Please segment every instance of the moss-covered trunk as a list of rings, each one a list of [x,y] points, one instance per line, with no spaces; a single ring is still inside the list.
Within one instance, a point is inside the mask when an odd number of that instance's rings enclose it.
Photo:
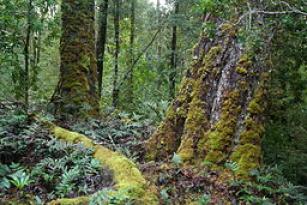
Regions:
[[[95,31],[94,26],[95,4],[95,0],[89,0],[85,1],[81,0],[63,0],[61,8],[62,12],[62,30],[60,50],[61,62],[59,82],[54,95],[51,101],[54,106],[54,111],[56,116],[61,118],[69,116],[78,117],[84,117],[96,115],[98,112],[98,99],[96,90],[97,72],[95,52]]]
[[[169,108],[165,119],[157,130],[147,142],[146,146],[147,152],[147,159],[152,160],[161,159],[171,155],[175,152],[180,155],[185,162],[193,163],[206,162],[214,168],[218,168],[228,161],[236,162],[239,167],[237,174],[243,176],[247,176],[249,171],[259,166],[261,162],[261,153],[260,140],[263,129],[263,121],[262,117],[265,105],[265,99],[267,75],[264,68],[255,63],[253,56],[249,55],[237,42],[237,31],[234,25],[228,24],[222,24],[217,29],[216,34],[213,40],[208,36],[203,35],[194,50],[194,55],[195,63],[187,72],[177,96]]]

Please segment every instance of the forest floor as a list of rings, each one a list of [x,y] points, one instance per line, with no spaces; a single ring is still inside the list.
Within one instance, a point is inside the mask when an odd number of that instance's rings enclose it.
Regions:
[[[220,172],[210,170],[204,166],[193,166],[183,165],[176,154],[159,162],[145,162],[144,158],[145,152],[144,143],[156,129],[153,123],[137,115],[127,116],[110,116],[100,120],[93,120],[86,122],[57,122],[60,126],[83,134],[94,140],[96,144],[102,145],[122,154],[136,163],[146,180],[156,187],[160,204],[197,204],[201,205],[210,204],[224,204],[223,201],[227,201],[231,204],[301,204],[306,196],[295,188],[290,186],[272,170],[266,170],[255,174],[255,183],[238,180],[223,180],[220,176]],[[92,150],[86,148],[79,144],[75,145],[55,140],[51,134],[39,123],[18,112],[18,105],[10,103],[2,103],[0,107],[0,185],[0,204],[15,198],[35,198],[36,202],[43,204],[47,201],[62,197],[71,198],[91,194],[103,189],[111,189],[114,183],[112,173],[109,169],[98,163],[92,156]],[[230,166],[229,175],[233,173]]]
[[[147,162],[144,160],[145,152],[144,144],[154,131],[155,127],[145,119],[143,121],[137,116],[130,118],[111,117],[102,121],[94,120],[89,123],[62,123],[62,126],[81,133],[93,139],[96,143],[107,147],[110,149],[121,153],[136,163],[148,182],[149,182],[157,187],[160,201],[160,204],[188,204],[195,201],[195,199],[200,199],[198,204],[206,204],[210,199],[210,204],[217,204],[221,198],[226,198],[236,204],[236,196],[234,195],[236,191],[234,187],[229,187],[228,184],[217,180],[219,172],[209,171],[204,167],[182,166],[179,158],[177,163],[176,157],[172,156],[159,162]]]

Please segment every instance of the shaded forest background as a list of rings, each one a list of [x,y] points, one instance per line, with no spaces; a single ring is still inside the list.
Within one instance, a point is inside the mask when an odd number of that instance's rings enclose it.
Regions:
[[[138,61],[132,66],[129,62],[131,55],[130,45],[131,25],[131,5],[129,1],[120,2],[120,50],[118,62],[118,74],[114,75],[114,54],[115,50],[114,29],[114,2],[109,0],[106,49],[104,59],[104,64],[101,106],[103,110],[110,112],[114,109],[112,102],[113,80],[117,78],[116,86],[119,90],[117,112],[134,113],[141,114],[157,123],[161,119],[169,101],[172,96],[170,88],[170,75],[174,72],[177,86],[184,72],[191,62],[192,58],[192,49],[198,40],[200,31],[204,29],[210,29],[210,25],[203,25],[202,16],[204,4],[208,1],[187,1],[181,0],[179,13],[175,14],[173,2],[163,5],[154,4],[146,1],[138,1],[135,5],[135,24],[133,54],[133,59]],[[1,86],[0,95],[3,100],[24,102],[25,93],[29,92],[29,104],[30,110],[39,110],[45,107],[52,95],[58,80],[59,72],[60,15],[59,2],[55,1],[33,1],[30,7],[27,1],[3,1],[1,3],[1,50]],[[279,15],[272,23],[278,22],[278,30],[271,32],[276,32],[278,36],[274,42],[271,54],[272,77],[268,126],[264,141],[265,159],[268,163],[279,164],[289,177],[296,181],[306,181],[305,155],[300,152],[305,149],[307,112],[306,107],[306,61],[307,57],[306,44],[306,17],[299,18],[294,15]],[[171,64],[171,53],[172,32],[175,25],[177,29],[176,56],[176,67],[174,71]],[[258,46],[265,42],[257,41],[257,32],[250,28],[248,37],[253,39],[252,43]],[[29,73],[25,76],[25,47],[28,46]],[[127,74],[133,66],[133,81],[127,81]],[[97,17],[97,31],[99,26],[102,17]],[[297,1],[297,8],[307,6]],[[28,29],[30,33],[28,45],[26,40]],[[98,16],[104,15],[98,10],[103,8],[97,8]],[[104,2],[98,3],[97,7],[101,6]],[[128,90],[132,89],[133,94]]]
[[[186,71],[193,63],[194,46],[199,40],[199,33],[206,32],[214,38],[214,24],[204,23],[204,13],[210,13],[224,19],[232,19],[232,5],[228,1],[186,0],[168,1],[162,5],[159,0],[153,2],[137,0],[127,1],[98,0],[96,4],[96,33],[97,43],[96,47],[104,50],[104,54],[97,52],[97,65],[101,75],[100,106],[103,116],[111,116],[156,127],[163,119],[168,106],[178,92],[180,83]],[[290,181],[298,185],[307,185],[307,30],[306,2],[302,0],[267,1],[263,10],[267,12],[265,23],[246,15],[241,16],[247,25],[240,30],[238,41],[248,47],[254,56],[261,58],[258,52],[268,46],[264,64],[268,66],[270,76],[268,102],[268,108],[265,114],[265,132],[262,141],[264,165],[275,167]],[[18,102],[26,113],[42,112],[52,120],[52,115],[48,114],[53,109],[49,102],[53,95],[59,79],[61,22],[60,2],[55,0],[45,0],[13,1],[0,0],[0,102]],[[249,3],[232,1],[248,11],[252,11]],[[270,38],[270,42],[262,41]],[[105,40],[105,45],[101,45]]]

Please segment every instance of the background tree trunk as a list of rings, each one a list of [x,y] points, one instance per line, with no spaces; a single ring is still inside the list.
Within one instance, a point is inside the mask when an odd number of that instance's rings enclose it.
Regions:
[[[114,63],[113,90],[113,107],[117,107],[119,98],[119,89],[117,84],[118,80],[119,59],[120,47],[120,2],[119,0],[115,0],[114,3],[114,30],[115,34],[114,38],[115,44]]]
[[[31,23],[32,8],[33,10],[32,0],[29,0],[28,5],[27,22],[26,37],[24,47],[24,57],[25,63],[24,82],[24,97],[25,111],[28,112],[29,106],[29,98],[30,80],[30,45],[31,29],[32,25],[31,27],[32,21]]]
[[[133,74],[134,54],[134,50],[135,32],[135,14],[136,0],[131,0],[131,4],[130,23],[130,47],[129,52],[130,60],[129,64],[130,64],[129,68],[130,68],[128,80],[128,103],[131,104],[133,103]]]
[[[162,55],[162,49],[160,37],[156,39],[156,44],[157,62],[158,60],[157,67],[157,86],[157,90],[160,90],[162,85],[163,77],[163,73],[162,75],[163,70]],[[157,0],[156,5],[156,11],[157,25],[161,25],[162,21],[162,17],[161,6],[160,0]]]
[[[97,73],[95,51],[95,33],[94,26],[95,4],[94,0],[87,1],[79,0],[63,0],[61,7],[62,13],[62,30],[60,50],[61,62],[60,73],[60,77],[57,88],[51,101],[55,107],[55,116],[61,118],[65,118],[70,115],[73,117],[85,117],[97,115],[99,109],[97,93],[96,89]]]
[[[172,35],[171,48],[170,65],[169,84],[169,96],[170,100],[173,100],[175,96],[176,75],[177,59],[177,22],[174,22],[174,25],[172,29]],[[176,19],[179,12],[179,4],[178,0],[175,1],[174,15],[175,19]]]
[[[108,0],[103,0],[103,1],[100,6],[100,28],[98,32],[98,37],[96,47],[97,68],[98,70],[98,97],[100,100],[102,93],[102,82],[104,67],[104,58],[105,50],[107,39],[107,30],[108,18],[107,20],[108,14],[108,4],[109,4]]]
[[[228,24],[223,24],[216,30],[216,36],[213,40],[204,34],[195,48],[194,53],[194,59],[197,59],[192,67],[187,71],[186,76],[182,81],[181,88],[176,98],[169,108],[165,119],[150,139],[146,142],[147,155],[147,159],[151,160],[153,159],[157,160],[162,159],[171,155],[175,152],[186,162],[193,163],[208,162],[212,168],[218,169],[228,161],[236,162],[239,167],[237,174],[246,178],[250,170],[258,167],[261,161],[261,150],[260,143],[261,135],[264,131],[263,124],[263,113],[265,106],[265,100],[267,76],[264,68],[255,63],[253,56],[248,55],[236,40],[237,31],[234,25]]]

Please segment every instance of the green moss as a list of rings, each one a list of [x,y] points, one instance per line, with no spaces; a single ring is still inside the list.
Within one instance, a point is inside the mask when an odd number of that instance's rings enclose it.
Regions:
[[[156,132],[146,141],[145,145],[146,151],[146,155],[145,157],[147,161],[155,160],[160,157],[165,157],[170,154],[176,151],[178,145],[176,144],[177,140],[176,132],[175,132],[173,123],[176,123],[176,116],[173,120],[168,118],[158,127]]]
[[[235,25],[229,23],[226,23],[222,24],[220,29],[223,33],[233,37],[237,35],[237,30],[235,26]]]
[[[194,156],[194,141],[192,136],[188,135],[186,135],[186,136],[182,138],[181,144],[178,150],[178,155],[180,156],[181,160],[185,162],[191,160]]]
[[[101,146],[96,146],[96,151],[94,157],[103,163],[103,164],[107,165],[109,169],[113,171],[114,177],[115,182],[116,180],[115,188],[119,191],[124,190],[129,192],[129,196],[133,198],[137,198],[141,197],[145,194],[146,182],[139,170],[137,169],[136,165],[125,157],[115,152],[109,150]]]
[[[99,100],[97,96],[96,89],[97,73],[95,52],[94,11],[95,8],[92,1],[86,1],[78,0],[72,1],[68,0],[61,3],[63,28],[61,38],[60,52],[61,56],[61,74],[56,92],[52,101],[56,111],[55,113],[57,118],[65,118],[68,116],[72,116],[75,118],[85,118],[98,116],[99,108]],[[76,15],[71,16],[71,10],[76,10]],[[70,37],[72,32],[74,33],[74,37]],[[87,108],[83,109],[86,102]],[[85,42],[84,39],[88,39]]]
[[[241,55],[241,56],[238,63],[240,65],[244,65],[244,67],[250,68],[248,67],[252,66],[252,61],[250,60],[251,58],[248,54],[245,54]]]
[[[61,139],[71,143],[82,143],[85,147],[90,148],[92,148],[94,145],[90,139],[89,139],[85,136],[81,134],[73,132],[67,131],[67,130],[60,127],[55,126],[52,130],[53,134],[59,139]]]
[[[206,156],[205,161],[211,162],[212,163],[217,164],[221,162],[225,159],[225,154],[221,151],[216,150],[212,150],[208,152]]]
[[[201,155],[199,156],[204,157],[205,151],[205,146],[207,142],[208,138],[208,133],[209,135],[210,131],[208,132],[208,131],[201,134],[203,135],[201,135],[199,140],[197,144],[197,149],[198,155]]]
[[[214,68],[214,64],[216,60],[216,58],[222,50],[222,48],[219,44],[218,46],[212,47],[206,55],[205,54],[204,61],[204,66],[198,69],[198,73],[201,75],[202,75],[208,72],[209,70]]]
[[[253,130],[259,132],[257,133],[262,133],[264,132],[264,128],[263,124],[258,122],[255,120],[250,116],[249,116],[245,119],[244,123],[247,131],[248,130]]]
[[[91,67],[91,60],[90,56],[84,55],[83,55],[80,61],[81,68],[83,68],[85,72],[89,72],[89,68]]]
[[[176,115],[176,113],[173,106],[170,106],[166,112],[166,118],[170,120],[175,119]]]
[[[201,98],[202,93],[204,90],[202,83],[202,78],[198,78],[198,79],[192,82],[193,90],[191,95],[192,99],[189,105],[189,107],[185,122],[184,128],[185,132],[181,138],[181,143],[178,149],[178,154],[183,161],[189,161],[193,160],[195,151],[196,142],[203,136],[204,130],[207,126],[208,122],[205,111],[205,102]],[[211,54],[207,55],[214,58],[213,55],[217,55],[218,49],[213,49]],[[206,73],[202,73],[202,75],[206,75]]]
[[[261,99],[256,98],[252,100],[251,100],[248,106],[248,110],[247,108],[248,112],[249,112],[253,114],[258,114],[263,112],[264,110],[264,108],[260,105],[259,100]]]
[[[208,143],[210,147],[210,149],[217,150],[222,149],[220,148],[225,146],[223,145],[227,145],[231,139],[229,138],[232,137],[228,134],[223,132],[217,131],[213,131],[208,135],[209,141],[208,139]]]
[[[242,75],[246,75],[248,72],[246,68],[242,67],[237,67],[236,70],[236,72]]]
[[[194,100],[193,98],[193,100],[190,104],[190,108],[188,113],[186,121],[185,128],[187,131],[188,132],[195,132],[199,130],[203,125],[206,119],[204,109],[204,102],[201,101],[196,99]]]
[[[68,199],[60,199],[52,201],[49,203],[47,204],[50,205],[88,205],[89,203],[89,198],[87,197],[78,197],[80,198]]]
[[[235,90],[230,92],[227,97],[224,101],[221,112],[221,115],[219,120],[216,124],[213,129],[210,130],[207,134],[208,139],[203,149],[207,150],[208,153],[205,158],[206,161],[210,161],[214,163],[220,162],[224,157],[220,159],[215,157],[220,157],[226,155],[228,147],[229,147],[232,141],[236,126],[237,117],[241,109],[240,106],[237,105],[240,94],[240,90]]]
[[[232,154],[230,158],[233,161],[237,162],[239,167],[238,171],[236,173],[239,177],[246,178],[250,177],[249,176],[250,171],[259,167],[260,165],[261,151],[260,146],[255,145],[251,144],[246,144],[242,145],[239,145]]]
[[[112,151],[102,146],[98,145],[94,145],[94,143],[84,135],[77,133],[68,131],[68,130],[52,125],[49,122],[48,125],[56,138],[64,140],[73,143],[83,143],[86,147],[94,149],[94,157],[109,168],[113,172],[115,183],[116,181],[114,194],[118,192],[122,193],[123,191],[127,192],[128,196],[132,199],[136,199],[140,201],[146,200],[151,202],[147,204],[158,204],[157,199],[155,193],[145,191],[148,187],[144,178],[141,173],[133,162],[128,159],[120,154]],[[54,205],[59,204],[64,205],[68,204],[77,205],[88,204],[83,202],[88,199],[85,197],[81,197],[74,199],[60,199],[52,202],[49,204]]]
[[[241,132],[240,139],[240,143],[243,144],[248,144],[246,143],[255,144],[259,144],[261,140],[261,137],[259,132],[252,130],[247,130],[242,133]]]
[[[249,55],[245,54],[241,56],[239,60],[238,64],[236,68],[236,72],[242,75],[244,75],[248,74],[248,71],[249,69],[252,65],[252,61],[250,59]],[[245,82],[244,80],[243,82]]]
[[[178,155],[181,156],[182,160],[185,161],[190,160],[193,158],[194,154],[194,150],[195,142],[203,133],[206,126],[207,121],[204,110],[204,102],[201,101],[196,93],[193,93],[195,94],[191,94],[194,96],[192,102],[190,103],[190,107],[185,124],[184,129],[185,127],[185,132],[182,138],[181,137],[181,142],[180,146],[178,150]],[[198,92],[200,91],[196,91],[194,92]]]
[[[253,99],[249,102],[247,110],[248,114],[244,122],[245,128],[240,134],[240,139],[239,144],[234,150],[231,156],[231,160],[237,162],[239,166],[237,173],[238,176],[244,178],[248,178],[251,170],[260,167],[261,151],[261,137],[264,131],[264,128],[262,120],[262,115],[265,109],[265,102],[264,104],[265,96],[265,86],[266,82],[264,81],[268,78],[261,78],[260,83],[254,94]]]

